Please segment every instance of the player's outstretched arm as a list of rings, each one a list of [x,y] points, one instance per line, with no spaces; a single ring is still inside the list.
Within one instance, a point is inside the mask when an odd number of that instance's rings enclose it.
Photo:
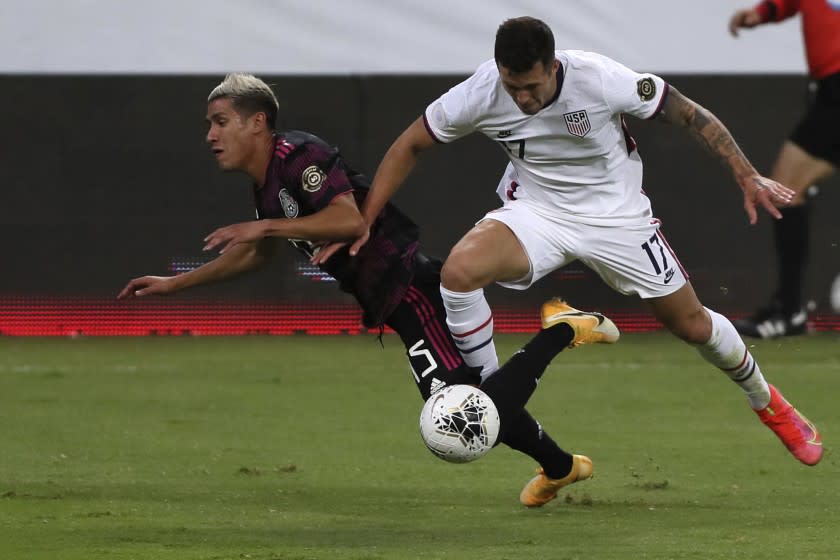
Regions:
[[[419,153],[430,148],[435,145],[435,141],[428,131],[421,116],[414,121],[394,142],[388,150],[379,165],[362,208],[362,214],[368,226],[374,222],[379,213],[393,196],[414,168]],[[350,252],[355,255],[358,248],[355,243]]]
[[[238,244],[249,243],[268,237],[316,242],[339,240],[346,242],[358,238],[367,229],[360,212],[351,193],[347,192],[335,198],[324,208],[312,214],[297,218],[265,219],[228,225],[214,231],[205,238],[205,252],[221,246],[220,253],[224,253]]]
[[[752,225],[757,222],[756,206],[760,204],[773,218],[781,219],[781,214],[776,207],[789,204],[794,194],[792,190],[774,181],[759,174],[743,153],[728,130],[716,116],[706,109],[683,95],[671,85],[663,107],[657,118],[662,121],[677,125],[688,129],[695,138],[724,164],[732,172],[744,195],[744,208]]]
[[[421,116],[412,123],[394,142],[386,153],[377,170],[368,193],[363,204],[362,211],[365,226],[362,233],[356,236],[350,246],[349,255],[355,256],[363,245],[369,240],[370,228],[383,208],[408,176],[415,165],[419,153],[433,146],[435,142],[427,130]],[[311,260],[312,264],[322,265],[347,243],[342,241],[325,244]]]
[[[273,242],[269,240],[261,240],[260,242],[239,244],[210,262],[188,272],[174,276],[145,276],[133,279],[118,293],[117,299],[125,299],[153,295],[168,295],[196,285],[212,283],[232,277],[257,267],[269,260],[273,253]]]
[[[762,18],[758,11],[753,8],[737,10],[731,17],[729,23],[729,30],[732,36],[737,37],[739,28],[752,28],[762,24]]]
[[[403,183],[415,166],[419,153],[435,145],[435,141],[429,133],[421,116],[412,123],[394,142],[388,150],[379,165],[371,185],[370,191],[363,205],[362,214],[367,224],[371,224],[382,209]]]

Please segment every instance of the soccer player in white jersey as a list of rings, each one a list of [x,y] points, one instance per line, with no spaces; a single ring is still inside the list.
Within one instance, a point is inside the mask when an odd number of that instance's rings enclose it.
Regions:
[[[442,272],[441,292],[447,309],[447,321],[467,360],[491,373],[498,363],[492,341],[492,315],[482,289],[493,281],[514,289],[525,289],[542,277],[576,259],[585,263],[616,291],[641,298],[661,323],[679,338],[696,347],[704,359],[721,370],[743,389],[751,406],[798,460],[812,466],[822,458],[822,445],[817,429],[767,383],[760,369],[729,320],[701,304],[652,213],[649,199],[642,191],[642,163],[636,147],[624,125],[624,115],[663,121],[685,128],[730,170],[743,193],[744,207],[751,223],[756,223],[759,205],[775,218],[781,217],[777,207],[789,203],[793,191],[757,173],[722,123],[714,115],[653,74],[639,74],[602,55],[572,50],[555,51],[553,33],[541,20],[525,17],[505,21],[496,32],[495,59],[482,64],[473,75],[438,98],[398,137],[381,161],[362,212],[369,224],[413,169],[419,153],[438,143],[448,143],[478,130],[500,144],[511,161],[499,188],[505,205],[488,214],[453,247]],[[558,299],[544,305],[543,318],[572,309]],[[367,240],[365,235],[351,246],[351,255]]]

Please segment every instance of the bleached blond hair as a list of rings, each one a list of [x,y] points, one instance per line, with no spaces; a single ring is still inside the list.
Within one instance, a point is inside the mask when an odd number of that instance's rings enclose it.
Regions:
[[[279,106],[277,99],[270,87],[262,80],[251,74],[245,73],[232,73],[227,75],[223,81],[213,89],[207,99],[208,103],[220,98],[230,98],[234,109],[242,116],[249,117],[258,112],[265,112],[268,129],[273,129],[275,125]]]

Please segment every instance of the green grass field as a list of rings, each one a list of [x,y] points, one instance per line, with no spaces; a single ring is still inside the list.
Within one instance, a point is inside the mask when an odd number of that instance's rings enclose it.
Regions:
[[[821,427],[828,454],[815,469],[799,465],[751,412],[738,388],[684,345],[663,334],[626,335],[617,346],[581,348],[562,353],[552,364],[528,407],[564,448],[591,456],[595,464],[595,479],[577,484],[543,509],[527,510],[518,504],[518,493],[535,469],[532,460],[502,447],[473,464],[451,465],[434,458],[424,447],[416,430],[420,401],[396,337],[386,335],[384,351],[373,337],[301,337],[81,339],[0,339],[0,559],[461,559],[835,559],[840,557],[840,467],[832,450],[840,432],[837,399],[840,389],[840,338],[833,334],[754,344],[753,351],[768,378]],[[510,335],[496,340],[500,355],[506,357],[527,339]]]

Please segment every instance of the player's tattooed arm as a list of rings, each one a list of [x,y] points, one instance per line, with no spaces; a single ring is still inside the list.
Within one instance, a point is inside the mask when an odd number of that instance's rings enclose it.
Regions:
[[[750,223],[755,223],[757,219],[756,207],[761,206],[776,219],[781,218],[781,214],[776,207],[788,205],[791,201],[794,192],[781,184],[758,173],[741,150],[728,130],[714,114],[680,93],[677,89],[671,86],[664,104],[657,118],[688,129],[693,136],[725,165],[732,172],[744,195],[744,208],[748,215]]]
[[[744,178],[750,176],[757,175],[756,171],[739,147],[730,133],[720,120],[711,112],[682,94],[674,87],[670,85],[665,102],[657,118],[662,121],[684,127],[710,152],[732,171],[736,178]]]

